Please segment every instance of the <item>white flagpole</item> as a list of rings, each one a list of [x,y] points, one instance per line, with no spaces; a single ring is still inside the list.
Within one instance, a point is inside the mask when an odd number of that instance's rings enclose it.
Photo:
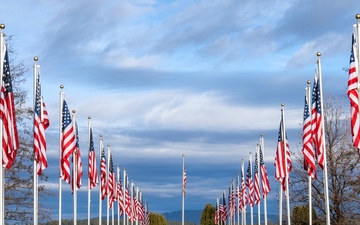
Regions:
[[[183,153],[182,158],[182,225],[184,225],[184,160],[185,156]]]
[[[251,175],[250,179],[252,179],[252,154],[253,153],[249,152],[249,156],[250,170],[250,175]],[[253,225],[253,206],[250,205],[250,219],[251,225]],[[250,198],[254,199],[252,198],[254,197],[250,195],[250,189],[249,192]]]
[[[4,223],[4,175],[4,168],[2,163],[3,161],[3,149],[0,154],[0,161],[1,165],[0,172],[0,221],[3,225]],[[5,35],[3,31],[5,29],[5,25],[4,24],[0,24],[0,30],[1,28],[0,37],[0,47],[1,53],[0,51],[1,58],[0,71],[0,75],[3,76],[3,67],[5,55]],[[3,121],[1,118],[0,123],[0,137],[2,137],[3,129]],[[2,83],[3,81],[1,78],[0,80],[0,87],[2,87]],[[0,138],[0,146],[2,146],[2,138]]]
[[[321,122],[321,127],[323,135],[322,141],[324,152],[324,160],[325,160],[323,172],[324,174],[324,190],[326,209],[326,224],[329,225],[330,225],[330,214],[329,203],[328,184],[327,164],[327,155],[325,138],[324,121],[324,115],[322,119]],[[317,59],[318,71],[318,75],[319,75],[318,79],[318,83],[320,91],[321,107],[321,112],[324,114],[323,102],[322,83],[321,61],[320,59],[321,53],[319,52],[317,52],[318,60]]]
[[[308,195],[309,217],[309,224],[312,224],[312,184],[312,180],[311,176],[308,175]],[[309,80],[307,81],[308,87],[306,89],[305,94],[307,103],[309,107],[312,105],[310,98],[311,94],[310,93],[311,88],[310,87],[311,81]],[[307,169],[308,171],[308,168]]]
[[[109,173],[110,159],[110,145],[107,145],[108,149],[108,153],[107,156],[108,154],[107,163],[107,172],[106,179],[107,187],[108,187],[108,183],[109,185],[108,180]],[[107,193],[107,207],[106,205],[107,213],[107,223],[105,224],[109,225],[109,212],[110,198],[109,193]],[[109,189],[109,188],[107,188],[107,192]]]
[[[265,225],[267,225],[267,196],[263,196],[264,206],[264,219]],[[263,158],[265,158],[265,155],[264,138],[262,133],[260,136],[260,147],[259,151],[262,151]],[[261,172],[261,167],[260,170]]]
[[[78,149],[76,148],[72,155],[73,155],[73,201],[74,207],[73,211],[74,215],[73,214],[74,221],[74,225],[76,225],[77,221],[77,170],[78,172],[77,163],[77,159]],[[78,133],[76,125],[76,111],[74,110],[72,110],[72,117],[73,121],[72,121],[75,132],[75,137],[77,140],[77,133]]]
[[[88,225],[90,225],[90,215],[91,211],[90,210],[91,202],[91,198],[90,183],[89,170],[88,172]],[[88,152],[90,149],[90,137],[91,121],[91,116],[88,116]],[[88,170],[89,168],[89,151],[88,153]]]
[[[62,91],[64,87],[63,85],[60,85],[60,100],[59,123],[59,164],[59,216],[58,221],[59,225],[61,225],[62,215],[62,177],[61,179],[62,173],[62,166],[61,162],[62,156],[62,118],[63,112],[62,112],[64,96],[64,92]]]
[[[120,171],[119,164],[117,164],[117,181],[120,182]],[[120,225],[120,209],[121,211],[120,206],[120,204],[118,204],[118,215],[117,217],[118,225]],[[120,199],[117,200],[120,201]],[[117,188],[117,183],[116,186]],[[116,190],[119,191],[121,190]]]
[[[244,204],[242,211],[243,225],[246,225],[246,204]],[[244,181],[245,183],[245,179],[244,166],[244,161],[242,158],[242,172]],[[245,202],[244,199],[245,197],[246,199],[246,196],[242,196],[243,200],[241,201]]]
[[[127,169],[123,168],[124,179],[123,184],[123,201],[124,207],[125,211],[124,209],[123,221],[123,225],[127,224],[126,223],[126,189],[127,183],[126,170]]]
[[[33,166],[33,182],[34,182],[33,186],[33,190],[34,202],[33,201],[34,207],[34,225],[37,225],[38,223],[38,184],[37,165],[36,159],[34,156]],[[34,119],[35,121],[36,94],[37,88],[36,90],[37,84],[37,75],[38,73],[37,68],[38,66],[36,62],[38,61],[38,57],[35,56],[34,59],[34,69],[33,67],[34,77],[33,101],[34,113]],[[33,133],[35,129],[35,125],[33,125]],[[34,154],[35,156],[35,148],[34,150]]]
[[[288,225],[290,225],[291,224],[290,211],[289,191],[289,173],[287,163],[287,153],[286,149],[287,143],[286,135],[285,120],[285,114],[284,103],[282,103],[282,122],[283,130],[282,128],[283,135],[282,133],[283,137],[284,153],[286,174],[285,179],[286,191],[286,195],[287,213],[287,220]]]
[[[134,183],[135,182],[131,181],[131,191],[128,191],[132,194],[130,196],[131,202],[131,206],[133,210],[134,198],[133,200],[134,192]],[[133,225],[133,221],[134,222],[132,218],[131,223],[131,225]],[[134,214],[134,210],[133,213],[133,219],[135,215]]]
[[[99,149],[100,163],[99,161],[100,165],[99,168],[100,172],[99,174],[100,178],[99,195],[99,225],[103,224],[102,223],[102,193],[101,176],[101,159],[103,147],[103,138],[102,134],[100,134],[99,145],[100,145]]]
[[[137,206],[138,205],[134,205],[135,211],[135,215],[136,213],[135,217],[136,219],[135,224],[138,225],[139,219],[137,212]],[[137,202],[140,202],[139,193],[138,185],[136,185],[136,194]],[[135,202],[133,203],[135,204]]]
[[[261,186],[261,179],[260,181],[261,174],[260,176],[261,172],[260,164],[259,149],[260,148],[259,144],[257,144],[256,151],[257,166],[258,170],[257,173],[258,173],[259,195],[259,199],[262,199],[261,198],[260,192]],[[258,205],[258,225],[262,224],[261,223],[261,209],[260,205],[261,201],[259,200]]]
[[[282,200],[283,196],[282,196],[283,194],[282,185],[280,181],[279,199],[279,225],[282,225]]]
[[[238,171],[237,180],[237,189],[235,189],[239,191],[237,194],[238,195],[237,198],[237,205],[236,203],[237,207],[237,219],[239,225],[240,223],[240,211],[239,213],[240,209],[240,203],[239,205],[240,201],[240,197],[239,199],[240,192],[240,186],[239,188],[240,178],[239,173]]]

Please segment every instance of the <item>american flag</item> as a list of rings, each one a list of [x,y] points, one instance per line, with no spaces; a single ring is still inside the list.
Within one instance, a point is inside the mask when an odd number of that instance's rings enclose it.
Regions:
[[[106,163],[105,152],[104,148],[103,148],[101,156],[100,167],[101,168],[100,173],[100,177],[101,187],[100,185],[101,191],[101,199],[104,200],[107,195],[107,190],[108,186],[107,181],[107,167]]]
[[[141,200],[141,193],[139,190],[139,195],[138,200],[136,205],[137,211],[137,215],[138,221],[143,221],[144,219],[143,213],[144,214],[142,201]]]
[[[244,176],[243,171],[242,169],[241,174],[241,200],[242,200],[240,205],[242,210],[246,210],[247,200],[246,189]]]
[[[222,197],[223,203],[222,205],[221,218],[224,223],[227,219],[228,217],[228,212],[226,204],[225,189],[223,193],[223,199]]]
[[[146,202],[146,206],[144,214],[145,218],[144,219],[144,225],[150,225],[149,215],[148,206],[147,200]]]
[[[46,143],[45,130],[50,126],[48,114],[45,104],[42,100],[41,92],[40,77],[40,72],[38,71],[36,78],[35,92],[36,92],[35,98],[34,113],[34,152],[37,169],[37,174],[40,175],[43,170],[48,167],[47,159],[46,154]]]
[[[316,172],[315,157],[315,153],[313,147],[312,137],[311,120],[309,109],[309,104],[307,96],[305,95],[304,115],[303,122],[303,140],[302,138],[303,143],[303,147],[302,152],[304,156],[304,169],[308,171],[308,176],[312,176],[311,177],[316,179]]]
[[[269,181],[267,172],[265,163],[264,163],[262,151],[261,146],[260,144],[259,154],[260,156],[260,163],[261,179],[262,189],[263,197],[266,197],[270,191],[271,190]]]
[[[75,121],[76,138],[76,142],[75,159],[75,170],[77,174],[76,175],[76,185],[79,190],[81,186],[81,179],[83,174],[83,170],[82,165],[81,156],[79,144],[78,132],[78,128],[77,121]]]
[[[63,100],[62,119],[62,123],[61,144],[61,154],[62,152],[61,161],[61,178],[66,182],[70,184],[70,164],[69,157],[72,155],[76,148],[76,139],[75,132],[69,110],[67,104],[65,100]]]
[[[350,101],[351,123],[352,138],[353,142],[353,146],[358,149],[358,153],[360,154],[360,126],[359,103],[358,80],[359,73],[358,72],[357,64],[358,66],[358,60],[355,53],[356,51],[356,42],[354,32],[352,35],[352,46],[351,51],[349,71],[348,80],[348,87],[347,94]]]
[[[90,125],[89,134],[89,146],[88,165],[89,169],[88,174],[89,182],[90,186],[90,190],[97,185],[98,181],[98,175],[96,163],[96,156],[95,151],[93,137],[92,128]]]
[[[186,174],[186,170],[184,167],[183,174],[183,189],[182,187],[184,198],[186,195],[186,184],[187,178]]]
[[[116,200],[116,180],[114,171],[113,160],[112,153],[110,153],[110,156],[109,161],[110,159],[109,165],[108,182],[108,186],[109,204],[109,208],[111,209],[113,205],[113,201],[114,203]]]
[[[3,70],[1,91],[0,102],[0,116],[3,122],[2,142],[3,152],[3,164],[7,169],[11,168],[16,157],[17,151],[19,145],[18,132],[16,122],[15,108],[14,97],[10,72],[9,61],[7,47],[8,46],[4,45],[5,51],[5,57],[3,63]]]
[[[254,206],[254,202],[253,198],[254,190],[252,178],[251,169],[251,161],[249,160],[247,171],[246,178],[246,186],[247,186],[249,191],[248,196],[248,202],[251,208],[252,207]]]
[[[312,107],[311,116],[312,132],[313,138],[312,138],[315,148],[317,156],[317,161],[319,165],[324,170],[325,160],[324,156],[323,135],[322,119],[321,104],[320,81],[318,78],[318,74],[315,74],[312,96]]]
[[[125,211],[124,199],[123,195],[122,184],[120,170],[117,166],[118,179],[119,177],[117,185],[117,197],[118,203],[119,213],[120,217]]]
[[[283,138],[283,128],[284,130],[283,123],[283,117],[281,117],[281,119],[278,137],[278,143],[276,153],[275,162],[274,164],[276,168],[275,171],[275,178],[281,182],[283,190],[285,190],[286,186],[285,185],[286,177],[288,180],[288,176],[292,168],[292,164],[290,156],[290,151],[289,146],[286,135],[285,133],[285,138]],[[284,142],[286,142],[286,147],[284,150]],[[286,163],[285,160],[285,154],[286,156]]]
[[[137,197],[136,191],[135,190],[135,186],[133,186],[133,195],[132,208],[133,216],[132,220],[135,221],[138,219],[137,202],[138,202]]]
[[[125,210],[126,214],[130,220],[134,217],[133,216],[132,213],[133,215],[131,204],[131,197],[129,191],[129,185],[127,184],[125,188]],[[127,183],[126,181],[125,185]]]
[[[215,213],[214,222],[216,224],[218,224],[220,219],[220,214],[219,210],[218,203],[216,203]]]
[[[257,160],[258,156],[256,152],[255,155],[255,160],[254,177],[254,203],[257,205],[260,201],[260,184],[259,180],[258,165],[258,158]]]

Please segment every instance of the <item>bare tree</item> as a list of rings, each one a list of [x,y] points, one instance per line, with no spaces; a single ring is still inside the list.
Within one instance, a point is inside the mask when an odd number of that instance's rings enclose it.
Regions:
[[[350,130],[350,121],[348,116],[344,114],[343,106],[338,98],[327,97],[325,101],[323,114],[325,126],[325,138],[327,155],[328,181],[330,213],[331,223],[336,225],[345,224],[359,224],[355,222],[359,218],[360,208],[357,207],[360,201],[359,177],[359,156],[356,149],[352,146]],[[298,205],[303,205],[308,203],[308,178],[307,173],[303,167],[303,156],[300,150],[296,153],[294,153],[296,161],[291,177],[290,193],[292,202]],[[316,211],[320,220],[325,221],[325,204],[323,178],[323,172],[318,166],[317,171],[317,180],[312,180],[312,205]]]

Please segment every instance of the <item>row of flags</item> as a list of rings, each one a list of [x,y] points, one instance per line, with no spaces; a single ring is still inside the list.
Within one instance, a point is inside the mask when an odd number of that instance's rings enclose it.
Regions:
[[[249,206],[251,210],[251,215],[252,217],[254,205],[258,205],[258,211],[259,215],[258,217],[260,220],[260,203],[261,197],[264,201],[264,209],[265,221],[267,224],[266,199],[271,189],[266,167],[263,157],[264,145],[264,139],[261,135],[260,142],[257,146],[254,159],[254,167],[252,164],[252,157],[250,152],[246,174],[244,172],[244,161],[242,161],[241,169],[236,179],[236,183],[233,178],[228,189],[228,193],[227,198],[225,189],[221,194],[220,198],[217,198],[214,222],[216,224],[226,223],[227,220],[231,224],[235,224],[236,218],[236,212],[237,214],[237,221],[243,224],[246,220],[246,214],[247,206]],[[255,171],[252,173],[253,166]]]

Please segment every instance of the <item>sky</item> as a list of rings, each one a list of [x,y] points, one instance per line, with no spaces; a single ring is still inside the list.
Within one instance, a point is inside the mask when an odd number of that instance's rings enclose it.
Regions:
[[[324,94],[340,97],[346,105],[347,74],[344,70],[349,64],[352,31],[356,13],[360,13],[355,0],[331,1],[291,0],[287,1],[277,0],[193,0],[171,1],[140,0],[72,1],[41,0],[37,1],[24,0],[20,1],[4,1],[1,5],[0,23],[6,24],[4,34],[13,36],[11,43],[17,54],[14,60],[22,61],[29,70],[23,88],[29,91],[28,106],[32,106],[33,78],[32,69],[34,56],[38,56],[41,69],[42,92],[50,118],[50,126],[46,133],[48,145],[47,154],[49,166],[44,172],[49,175],[49,181],[40,183],[55,193],[55,197],[43,204],[51,210],[54,219],[58,214],[59,164],[59,119],[60,85],[65,85],[63,90],[69,108],[76,110],[84,171],[83,184],[78,194],[78,218],[87,218],[87,142],[88,116],[91,116],[96,150],[99,149],[99,134],[103,135],[105,145],[110,145],[115,165],[126,169],[130,180],[139,187],[148,203],[150,211],[162,213],[181,210],[182,157],[184,153],[187,175],[186,210],[202,210],[206,203],[214,204],[222,191],[227,189],[232,178],[237,176],[243,159],[247,162],[250,152],[254,152],[261,133],[265,139],[265,157],[272,188],[268,202],[272,209],[276,209],[278,184],[274,178],[274,160],[280,119],[281,103],[285,103],[285,118],[291,152],[300,152],[305,87],[308,80],[313,80],[316,67],[317,52],[321,52],[323,87]],[[70,186],[63,183],[62,188],[64,218],[72,218],[73,207]],[[91,193],[91,217],[98,217],[98,186]]]

